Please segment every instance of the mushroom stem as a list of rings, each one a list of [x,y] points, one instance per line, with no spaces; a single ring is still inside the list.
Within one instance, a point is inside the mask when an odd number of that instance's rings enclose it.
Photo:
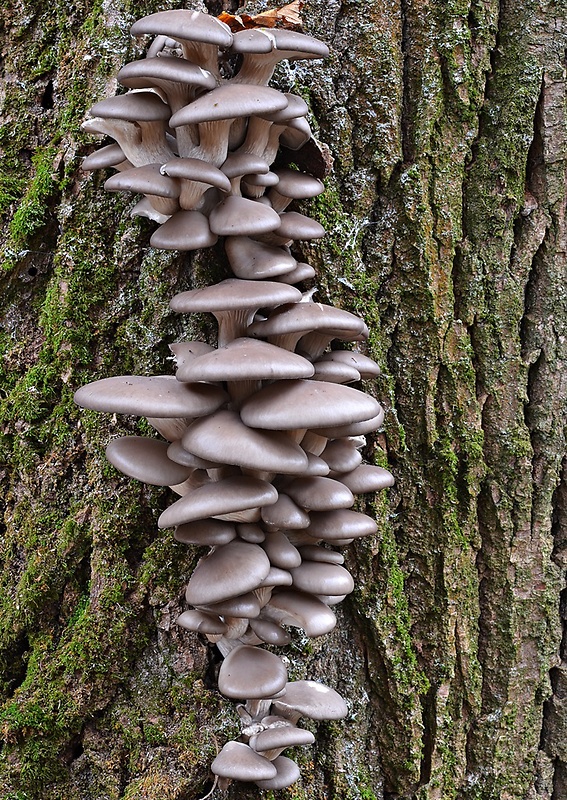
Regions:
[[[246,711],[251,717],[253,721],[261,720],[269,713],[272,701],[270,697],[269,699],[250,699],[246,700],[245,707]]]

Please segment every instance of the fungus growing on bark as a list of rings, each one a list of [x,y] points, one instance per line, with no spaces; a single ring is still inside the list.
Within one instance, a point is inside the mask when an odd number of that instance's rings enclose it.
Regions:
[[[390,487],[393,477],[386,470],[362,463],[357,437],[381,426],[384,411],[373,397],[345,384],[378,375],[377,364],[356,350],[329,350],[334,341],[362,342],[369,333],[362,318],[314,301],[294,285],[315,275],[313,268],[292,255],[295,241],[322,237],[324,230],[317,222],[287,207],[293,200],[314,197],[324,189],[320,177],[272,165],[280,142],[289,148],[301,147],[310,136],[305,101],[266,86],[275,64],[283,58],[321,58],[329,52],[322,42],[290,31],[257,29],[236,34],[216,19],[194,11],[176,10],[149,15],[132,26],[133,35],[156,34],[146,59],[126,65],[117,76],[130,92],[95,104],[85,128],[112,136],[117,142],[86,158],[84,170],[114,167],[118,172],[104,184],[109,191],[131,191],[144,195],[136,209],[160,224],[149,241],[154,248],[187,251],[213,246],[221,235],[234,278],[177,294],[169,304],[175,313],[212,313],[218,322],[218,348],[194,340],[170,345],[176,359],[176,376],[112,376],[80,388],[74,398],[80,406],[98,411],[145,416],[166,441],[141,437],[114,439],[107,448],[108,459],[125,474],[148,483],[172,487],[181,497],[160,515],[158,526],[175,528],[174,537],[181,544],[211,547],[189,579],[184,598],[189,606],[178,618],[179,627],[204,634],[225,656],[219,674],[219,690],[227,697],[241,701],[241,741],[226,743],[211,767],[225,787],[230,780],[255,781],[261,789],[276,789],[291,785],[299,776],[298,766],[280,753],[287,747],[313,743],[313,734],[296,726],[301,715],[314,719],[340,719],[347,714],[346,704],[334,690],[314,681],[288,682],[284,662],[261,644],[284,646],[293,638],[288,628],[300,628],[309,638],[324,635],[337,625],[332,607],[355,587],[337,546],[377,532],[375,521],[352,508],[357,494]],[[235,77],[221,81],[219,52],[243,56]]]

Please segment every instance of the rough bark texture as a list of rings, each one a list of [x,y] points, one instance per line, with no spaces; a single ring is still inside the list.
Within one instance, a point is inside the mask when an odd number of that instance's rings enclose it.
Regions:
[[[369,352],[384,368],[372,392],[388,404],[385,432],[366,447],[366,459],[392,468],[397,488],[368,506],[380,523],[380,535],[347,548],[347,564],[356,577],[356,592],[342,605],[335,633],[316,641],[296,637],[287,651],[292,676],[321,679],[337,687],[350,704],[349,720],[316,726],[317,746],[300,754],[303,782],[280,796],[305,799],[564,800],[567,796],[567,642],[562,630],[566,612],[567,489],[565,463],[567,301],[565,251],[567,5],[543,0],[308,0],[302,12],[305,30],[328,41],[333,52],[325,66],[286,66],[277,72],[277,86],[303,94],[312,108],[315,128],[336,159],[326,193],[305,207],[330,233],[303,254],[319,271],[319,299],[363,314],[372,331]],[[165,494],[119,476],[104,460],[103,447],[112,434],[145,430],[139,421],[80,411],[71,403],[74,388],[106,374],[170,372],[167,345],[181,337],[215,337],[211,319],[173,317],[167,300],[178,290],[217,280],[227,270],[220,248],[192,259],[149,249],[151,223],[127,216],[131,202],[103,193],[103,176],[84,177],[78,164],[95,145],[78,127],[91,103],[114,92],[117,68],[140,54],[127,32],[135,18],[176,3],[81,0],[5,0],[0,12],[2,42],[0,208],[2,216],[1,453],[3,524],[0,546],[1,796],[7,800],[197,800],[212,786],[208,768],[216,749],[237,732],[236,711],[216,690],[214,648],[174,626],[187,576],[199,555],[155,527]],[[229,789],[230,799],[259,797],[261,792],[243,785]]]

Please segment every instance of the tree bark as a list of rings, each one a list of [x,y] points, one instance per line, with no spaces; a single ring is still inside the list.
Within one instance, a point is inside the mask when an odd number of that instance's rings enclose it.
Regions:
[[[565,250],[567,4],[530,0],[308,1],[301,11],[304,30],[330,43],[331,55],[325,64],[298,63],[278,69],[274,85],[308,99],[318,136],[335,158],[326,193],[303,207],[329,231],[320,245],[303,247],[302,256],[318,269],[318,299],[362,314],[371,330],[368,351],[384,371],[369,390],[387,406],[384,431],[367,443],[365,458],[393,470],[397,484],[362,509],[378,518],[379,534],[345,548],[357,588],[339,609],[335,632],[314,641],[296,635],[286,651],[291,677],[319,679],[338,689],[350,705],[347,721],[315,725],[316,745],[298,755],[303,777],[288,797],[381,800],[563,800],[567,795],[567,680],[566,599],[567,493],[565,455],[567,308]],[[185,582],[201,553],[174,542],[170,531],[157,532],[156,518],[168,501],[166,493],[120,477],[103,458],[109,437],[148,430],[140,421],[78,410],[71,401],[75,388],[106,375],[172,373],[168,344],[183,338],[215,338],[215,327],[207,317],[172,316],[167,303],[175,291],[212,282],[228,274],[221,247],[190,258],[149,248],[152,222],[129,218],[130,199],[104,194],[102,175],[80,173],[81,158],[96,147],[79,126],[91,104],[115,92],[118,68],[143,53],[127,32],[134,19],[165,7],[157,3],[6,1],[0,12],[2,51],[0,167],[2,351],[0,412],[3,527],[0,543],[1,795],[9,800],[198,800],[212,785],[209,766],[217,749],[239,732],[236,711],[216,689],[217,655],[206,642],[175,627]],[[261,797],[252,786],[232,785],[228,798]]]

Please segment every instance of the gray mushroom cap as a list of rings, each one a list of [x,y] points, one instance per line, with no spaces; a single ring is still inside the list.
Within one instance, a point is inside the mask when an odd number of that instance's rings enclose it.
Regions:
[[[266,588],[273,588],[277,586],[291,586],[293,582],[291,574],[287,571],[274,566],[271,566],[269,573],[258,587],[258,589]]]
[[[302,529],[308,527],[309,523],[309,515],[292,500],[289,496],[280,492],[276,503],[261,510],[262,520],[268,525],[280,529]]]
[[[297,567],[301,564],[301,557],[297,548],[293,545],[282,531],[277,530],[272,532],[267,533],[266,538],[261,545],[273,565],[279,568],[287,570]]]
[[[318,511],[349,508],[354,502],[354,496],[348,487],[339,481],[327,477],[311,476],[302,476],[286,483],[285,492],[300,506],[308,510]]]
[[[224,600],[217,603],[202,607],[202,609],[224,617],[232,617],[242,619],[251,619],[259,616],[261,610],[259,602],[255,592],[248,592],[248,593]]]
[[[331,550],[325,547],[318,545],[304,545],[298,548],[303,560],[314,561],[319,561],[327,563],[342,565],[344,562],[344,556],[339,552],[335,550]]]
[[[208,218],[196,210],[181,210],[174,214],[151,235],[150,242],[151,246],[158,249],[187,251],[210,247],[216,243],[218,236],[211,231]]]
[[[279,790],[290,786],[296,782],[300,777],[300,771],[298,765],[291,759],[285,756],[279,755],[269,763],[274,765],[277,770],[277,774],[274,778],[261,780],[255,780],[256,785],[261,789],[266,791],[271,790]]]
[[[229,543],[218,547],[199,562],[189,581],[186,591],[187,603],[197,606],[214,604],[246,593],[256,588],[268,574],[270,567],[270,561],[263,549],[257,545],[235,539]],[[332,592],[323,591],[327,594]]]
[[[169,459],[177,464],[194,469],[210,469],[220,467],[219,463],[200,458],[194,454],[186,450],[179,439],[174,441],[167,447],[167,454]]]
[[[278,693],[286,686],[287,678],[287,671],[281,659],[273,653],[249,645],[242,645],[235,648],[226,656],[219,671],[218,682],[219,689],[222,694],[233,699],[256,699],[272,697]]]
[[[148,15],[136,21],[130,29],[132,36],[140,36],[146,34],[158,34],[170,37],[176,40],[202,42],[216,45],[221,48],[227,48],[231,46],[233,37],[229,27],[213,16],[199,12],[186,9],[176,9],[158,12]]]
[[[167,162],[160,167],[162,174],[175,178],[193,181],[208,184],[216,187],[224,191],[230,191],[230,182],[227,176],[219,169],[213,165],[202,159],[194,158],[176,158]]]
[[[346,595],[354,590],[354,581],[349,572],[340,565],[317,561],[311,561],[305,560],[300,566],[290,570],[293,580],[293,585],[300,590],[317,595]]]
[[[105,191],[128,191],[172,199],[178,199],[181,188],[179,182],[160,173],[160,164],[146,164],[146,165],[129,169],[111,176],[104,184]]]
[[[298,212],[291,211],[280,214],[280,225],[274,232],[278,237],[285,241],[294,240],[309,240],[322,238],[325,234],[325,230],[322,225],[316,221]]]
[[[348,439],[335,439],[327,444],[320,456],[328,463],[330,469],[335,472],[342,473],[350,472],[360,465],[362,461],[362,455],[352,441]]]
[[[292,304],[283,304],[272,312],[269,317],[250,326],[250,333],[255,336],[268,337],[281,336],[294,333],[303,334],[315,331],[322,331],[336,337],[357,335],[364,329],[364,321],[351,313],[325,304],[309,302],[297,302]]]
[[[221,406],[228,399],[224,391],[217,387],[204,384],[183,384],[176,380],[174,376],[118,376],[100,380],[81,387],[75,394],[74,399],[77,405],[91,410],[157,418],[182,417],[197,417],[209,414]]]
[[[384,419],[384,409],[377,403],[378,409],[377,413],[373,416],[367,419],[358,421],[343,425],[331,425],[320,428],[311,427],[311,431],[329,439],[353,437],[372,432],[379,429],[383,425]],[[342,386],[340,383],[335,385]]]
[[[338,383],[350,383],[359,381],[361,377],[359,372],[352,366],[341,362],[331,361],[321,361],[319,360],[314,362],[314,379]]]
[[[314,197],[320,195],[324,190],[324,184],[318,179],[306,173],[296,170],[288,168],[279,168],[275,170],[279,180],[277,187],[277,192],[282,195],[292,199],[301,199]]]
[[[216,77],[206,70],[182,58],[170,57],[147,57],[138,61],[130,62],[120,69],[117,75],[117,80],[123,85],[132,89],[142,89],[154,86],[164,90],[168,94],[179,94],[193,85],[212,90],[217,86]],[[190,101],[186,99],[184,104]]]
[[[108,98],[98,102],[91,108],[89,113],[94,117],[99,117],[105,119],[119,119],[137,123],[148,122],[165,121],[169,119],[171,112],[169,106],[153,91],[136,91]]]
[[[289,437],[278,431],[269,432],[253,429],[245,425],[235,411],[222,409],[216,413],[191,424],[182,439],[183,445],[186,449],[202,458],[255,470],[286,474],[294,474],[301,473],[307,465],[307,459],[303,450]]]
[[[267,644],[279,646],[284,646],[290,643],[291,639],[291,635],[280,626],[273,622],[259,618],[251,619],[249,624],[251,629],[261,640]]]
[[[339,362],[347,365],[358,371],[362,379],[370,379],[376,377],[382,373],[377,363],[368,357],[355,351],[343,350],[335,350],[324,354],[317,360],[320,362]]]
[[[258,734],[250,738],[250,745],[255,751],[260,753],[272,750],[280,749],[281,750],[289,747],[302,746],[313,744],[315,740],[314,735],[308,730],[289,724],[283,724],[272,727],[269,727]]]
[[[277,769],[269,760],[257,753],[244,743],[233,741],[228,741],[211,764],[212,773],[220,777],[244,782],[249,781],[268,780],[277,776]]]
[[[306,380],[275,381],[245,400],[241,408],[241,417],[244,423],[252,427],[277,430],[290,430],[300,428],[314,429],[322,423],[329,425],[346,425],[368,419],[376,415],[381,408],[374,398],[350,387],[339,384]]]
[[[168,444],[155,439],[135,436],[129,436],[111,440],[106,449],[106,457],[115,467],[128,476],[152,485],[163,486],[172,486],[182,483],[190,476],[192,469],[178,464],[169,459],[167,454]]]
[[[176,620],[177,625],[187,630],[204,633],[205,634],[220,635],[224,634],[228,630],[228,626],[216,616],[197,610],[189,610],[182,613]]]
[[[392,474],[387,470],[378,466],[368,465],[360,465],[350,472],[336,476],[338,481],[339,480],[355,494],[374,492],[393,486],[395,482]]]
[[[248,53],[259,54],[266,54],[275,50],[288,52],[293,55],[282,55],[281,58],[289,58],[295,56],[299,58],[323,58],[328,56],[328,47],[321,41],[307,35],[286,29],[264,28],[263,27],[239,31],[233,35],[233,40],[230,50],[235,53],[244,54]]]
[[[313,375],[313,365],[307,359],[271,344],[259,340],[241,336],[224,346],[190,360],[182,365],[178,365],[176,376],[179,381],[198,381],[215,382],[219,381],[266,380],[308,378]]]
[[[81,165],[81,169],[85,172],[100,169],[105,169],[127,163],[127,159],[118,143],[114,143],[103,147],[92,153],[84,159]]]
[[[289,93],[284,93],[288,103],[284,109],[279,110],[275,112],[262,114],[263,119],[274,122],[278,124],[285,124],[294,119],[303,117],[308,114],[309,109],[305,101],[300,96]]]
[[[288,683],[285,688],[285,694],[273,701],[274,707],[279,714],[295,721],[302,715],[315,720],[334,720],[344,718],[349,712],[342,697],[333,689],[315,681],[303,680]]]
[[[243,178],[242,185],[246,184],[247,188],[246,193],[250,193],[251,191],[255,191],[256,187],[262,187],[262,188],[274,186],[278,183],[278,176],[273,172],[269,171],[261,174],[255,173],[247,173]],[[252,196],[256,197],[262,193],[258,192]]]
[[[241,31],[235,34],[231,51],[243,55],[242,67],[233,80],[245,84],[267,83],[271,76],[274,66],[282,59],[324,58],[328,53],[328,48],[321,41],[305,35],[284,29],[269,28],[271,29],[259,28]],[[268,44],[272,46],[268,51]]]
[[[265,533],[259,526],[253,523],[239,523],[237,526],[237,532],[239,537],[245,541],[257,544],[263,542],[265,538]]]
[[[158,521],[158,527],[163,528],[172,527],[196,520],[211,517],[216,517],[256,508],[276,502],[278,494],[272,485],[256,478],[241,476],[237,476],[204,485],[190,492],[172,505],[162,513]]]
[[[230,179],[243,176],[249,174],[267,174],[269,171],[269,164],[261,157],[251,153],[243,152],[235,152],[229,154],[221,167],[222,172]]]
[[[346,509],[338,509],[329,511],[314,512],[310,513],[310,525],[306,530],[309,535],[316,539],[323,539],[330,542],[337,540],[352,539],[375,534],[377,530],[377,523],[372,519],[364,514]]]
[[[177,367],[189,362],[194,359],[207,353],[214,352],[215,348],[209,344],[198,340],[187,340],[189,341],[178,342],[168,346],[175,357]]]
[[[210,212],[209,219],[209,224],[212,231],[220,236],[231,236],[235,235],[250,236],[255,236],[275,231],[280,225],[281,220],[277,213],[271,208],[254,200],[235,195],[229,195]]]
[[[324,477],[328,475],[330,471],[326,461],[310,452],[307,452],[308,462],[308,466],[305,472],[305,476],[315,476]]]
[[[308,637],[314,638],[330,632],[336,626],[336,617],[330,608],[319,599],[309,594],[291,588],[289,589],[277,589],[262,610],[262,616],[285,625],[289,625],[302,628]]]
[[[275,277],[275,280],[285,283],[294,284],[304,281],[310,280],[315,277],[315,269],[306,263],[300,262],[294,269],[287,273]]]
[[[186,523],[177,527],[174,533],[174,539],[182,543],[202,546],[206,545],[211,546],[224,545],[235,539],[237,535],[234,523],[208,518]]]
[[[285,250],[267,245],[241,235],[227,238],[225,244],[225,248],[232,270],[237,277],[245,279],[258,280],[268,279],[290,272],[295,268],[297,263],[294,257]]]
[[[170,127],[175,128],[183,125],[226,120],[272,112],[285,108],[288,102],[284,94],[274,89],[264,86],[250,86],[230,82],[208,92],[173,114],[170,120]]]
[[[301,299],[301,293],[293,287],[285,287],[278,283],[265,281],[260,282],[235,279],[227,279],[217,284],[180,293],[174,296],[170,303],[171,310],[185,313],[189,312],[224,311],[251,309],[255,310],[267,306],[278,305],[282,303],[297,302]]]

